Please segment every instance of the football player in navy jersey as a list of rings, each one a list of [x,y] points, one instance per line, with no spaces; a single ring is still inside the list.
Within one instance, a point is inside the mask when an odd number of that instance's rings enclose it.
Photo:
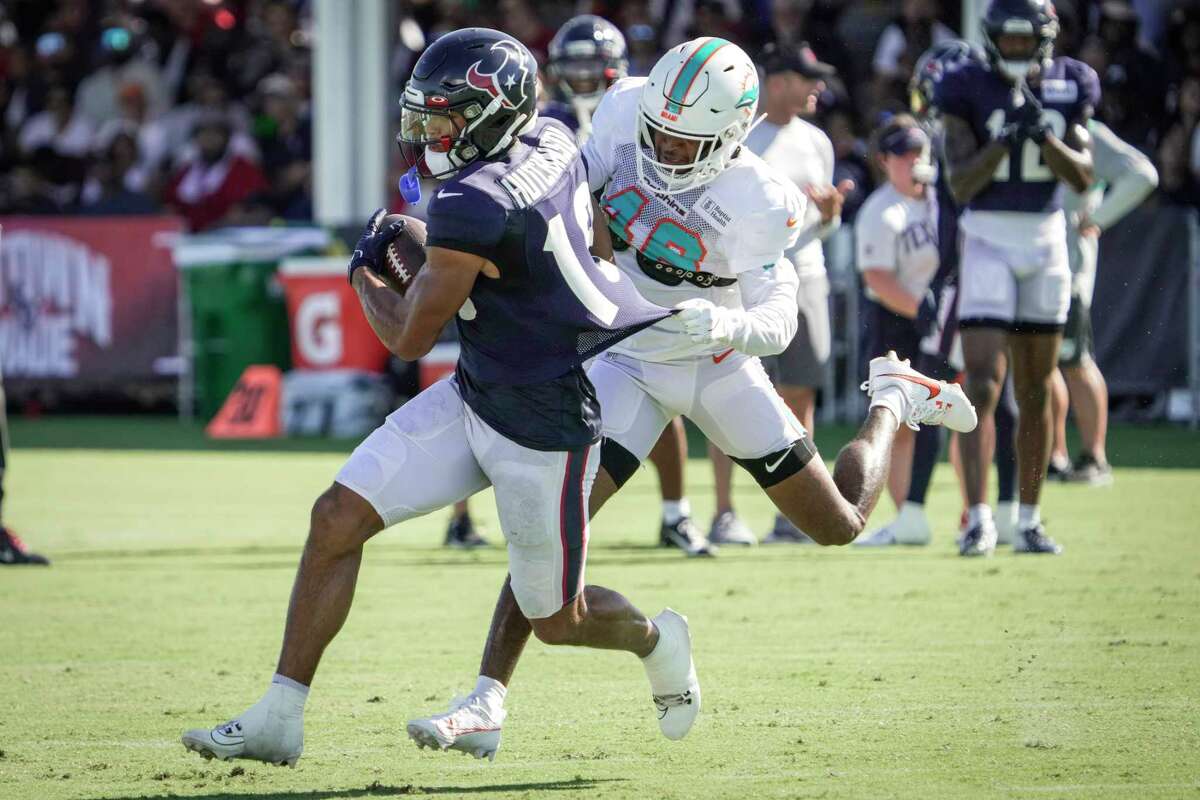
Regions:
[[[600,411],[595,390],[581,366],[585,360],[670,314],[645,299],[614,264],[595,260],[589,251],[596,231],[603,237],[597,249],[612,250],[596,209],[575,137],[560,123],[536,117],[536,63],[526,47],[505,33],[476,27],[442,36],[423,53],[404,91],[399,144],[407,162],[442,183],[428,205],[427,262],[400,294],[380,279],[388,244],[403,233],[403,221],[388,223],[382,209],[372,218],[349,264],[349,275],[371,327],[393,353],[408,361],[427,354],[445,324],[455,318],[462,350],[455,376],[432,386],[395,412],[356,449],[312,510],[311,526],[292,594],[278,667],[267,692],[257,704],[224,725],[185,732],[183,744],[207,758],[243,758],[294,766],[303,746],[303,709],[319,659],[349,613],[365,542],[380,530],[441,508],[493,485],[503,534],[509,545],[509,587],[537,636],[547,643],[632,651],[643,660],[664,734],[679,739],[689,731],[701,704],[686,618],[669,609],[650,620],[614,591],[584,584],[589,495],[599,467]],[[410,725],[408,734],[424,746],[455,747],[481,757],[495,756],[503,714],[503,685],[483,677],[467,701],[473,726],[466,731],[451,713]],[[454,585],[440,602],[455,603]]]
[[[1021,421],[1017,444],[1019,467],[1019,512],[1014,551],[1057,554],[1062,547],[1046,536],[1040,520],[1039,502],[1050,451],[1051,429],[1049,391],[1069,305],[1071,278],[1068,262],[1066,219],[1055,191],[1059,179],[1079,192],[1092,182],[1092,163],[1086,126],[1100,97],[1099,80],[1092,68],[1068,57],[1050,58],[1058,22],[1050,0],[990,0],[982,23],[988,64],[969,64],[945,76],[938,88],[937,102],[942,111],[949,186],[963,210],[959,314],[966,373],[966,391],[985,423],[961,440],[969,508],[967,528],[959,545],[962,555],[991,555],[998,533],[985,497],[991,417],[999,397],[1008,351]]]
[[[561,26],[549,44],[546,73],[555,95],[541,108],[542,115],[561,121],[577,134],[581,145],[591,133],[591,118],[608,88],[628,74],[628,62],[625,38],[617,26],[602,17],[586,14],[573,17]]]

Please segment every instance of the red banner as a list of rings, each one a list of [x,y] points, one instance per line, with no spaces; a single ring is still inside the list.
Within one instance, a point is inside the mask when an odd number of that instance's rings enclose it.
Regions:
[[[171,241],[183,229],[179,220],[169,217],[0,217],[0,365],[5,379],[25,379],[108,384],[162,377],[164,364],[157,361],[178,356],[177,275],[171,259]]]

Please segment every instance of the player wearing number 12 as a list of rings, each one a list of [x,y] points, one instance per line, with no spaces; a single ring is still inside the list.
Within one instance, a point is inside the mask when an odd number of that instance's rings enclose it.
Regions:
[[[963,235],[959,305],[967,393],[985,421],[976,434],[962,437],[962,452],[970,519],[959,549],[963,555],[991,555],[996,543],[996,528],[985,500],[988,456],[986,434],[1000,391],[1008,349],[1020,418],[1018,441],[1019,511],[1014,551],[1055,554],[1062,549],[1043,532],[1038,505],[1050,449],[1050,384],[1069,307],[1071,276],[1068,260],[1066,219],[1056,192],[1059,179],[1081,192],[1092,182],[1092,164],[1086,124],[1099,100],[1099,79],[1091,68],[1075,59],[1050,57],[1059,24],[1050,0],[990,0],[983,21],[987,63],[970,62],[944,76],[936,89],[935,102],[942,111],[950,189],[963,209],[960,224]]]
[[[588,496],[599,464],[600,406],[581,364],[602,349],[669,314],[644,300],[616,268],[591,258],[593,203],[575,139],[561,123],[536,118],[537,64],[525,46],[498,30],[466,29],[445,35],[423,52],[404,91],[399,143],[407,162],[442,183],[429,205],[426,262],[401,294],[379,278],[389,243],[404,233],[402,220],[385,224],[382,210],[373,217],[350,263],[350,278],[371,326],[394,353],[411,361],[429,351],[445,323],[456,317],[463,351],[454,378],[436,383],[389,416],[355,451],[313,508],[311,528],[295,583],[276,675],[262,700],[226,724],[185,733],[184,746],[209,758],[245,758],[292,765],[302,754],[304,705],[318,662],[348,614],[366,539],[386,528],[454,503],[492,485],[508,550],[511,585],[522,613],[545,642],[630,651],[643,658],[656,702],[695,696],[695,706],[679,708],[667,722],[678,736],[685,734],[700,700],[686,619],[668,609],[651,621],[614,591],[584,584]],[[484,716],[455,731],[457,744],[479,757],[495,755],[502,716]],[[422,744],[449,746],[439,728],[409,730]],[[449,585],[441,601],[454,603],[456,587]],[[504,688],[484,684],[477,688],[486,696]]]

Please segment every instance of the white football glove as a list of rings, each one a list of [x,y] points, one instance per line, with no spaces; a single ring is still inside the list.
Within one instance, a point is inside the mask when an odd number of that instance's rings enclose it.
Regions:
[[[746,313],[742,310],[718,306],[705,299],[694,297],[675,306],[681,310],[676,317],[682,324],[686,333],[694,342],[722,346],[732,346],[746,324]]]

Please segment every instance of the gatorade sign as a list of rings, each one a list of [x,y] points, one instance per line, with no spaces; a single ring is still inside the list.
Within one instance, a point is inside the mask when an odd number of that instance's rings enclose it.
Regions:
[[[353,369],[377,372],[384,371],[389,353],[373,332],[362,311],[356,295],[346,280],[345,258],[312,257],[287,259],[280,265],[279,276],[284,288],[291,332],[292,362],[296,369],[316,370]]]

